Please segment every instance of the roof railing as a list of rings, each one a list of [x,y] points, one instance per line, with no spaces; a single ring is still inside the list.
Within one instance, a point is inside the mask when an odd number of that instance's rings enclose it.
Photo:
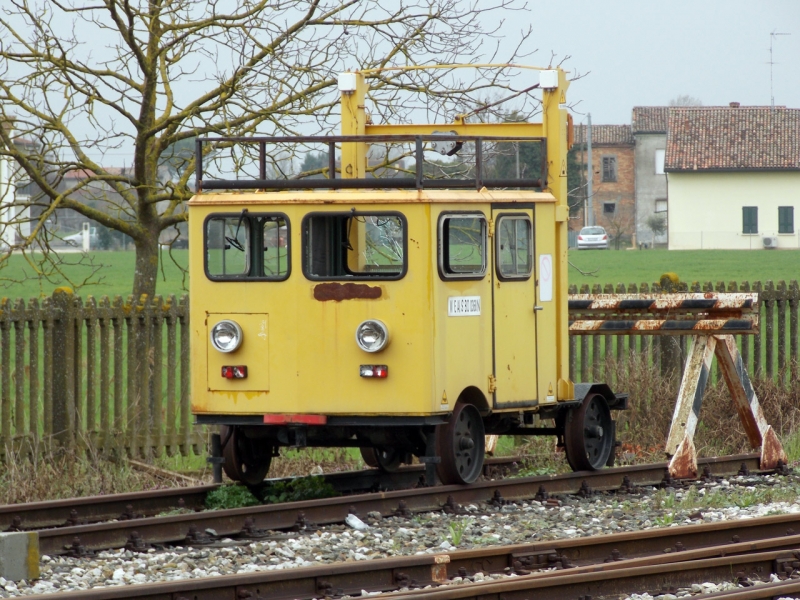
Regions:
[[[544,189],[547,180],[526,178],[484,178],[484,142],[545,142],[545,138],[532,137],[478,136],[443,134],[425,135],[308,136],[196,138],[195,159],[195,183],[197,192],[212,190],[284,190],[307,189],[466,189],[499,188]],[[414,143],[414,177],[336,178],[336,144],[357,143],[409,143]],[[281,179],[267,177],[267,147],[271,144],[322,144],[328,147],[328,177],[323,179],[307,178]],[[204,179],[204,147],[209,144],[231,146],[238,144],[258,144],[258,177],[245,179]],[[459,147],[465,143],[474,143],[474,178],[426,178],[424,172],[424,154],[426,142],[454,144]],[[542,151],[542,173],[546,174],[546,152]]]

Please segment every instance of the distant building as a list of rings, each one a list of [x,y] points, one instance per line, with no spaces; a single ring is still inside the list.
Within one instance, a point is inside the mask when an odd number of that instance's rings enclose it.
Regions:
[[[655,245],[666,245],[668,237],[667,231],[657,236],[648,225],[648,220],[654,215],[658,215],[667,223],[668,209],[668,193],[667,176],[664,168],[667,137],[668,107],[664,106],[633,107],[631,128],[635,144],[635,219],[636,239],[639,244],[646,244],[651,247]]]
[[[594,218],[594,224],[603,226],[614,240],[618,239],[623,242],[630,242],[635,229],[634,139],[630,125],[593,125],[592,130],[592,168],[587,171],[592,177],[592,207]],[[577,125],[575,129],[574,143],[578,146],[578,162],[586,166],[587,159],[586,149],[587,135],[585,125]],[[580,210],[578,221],[582,224],[587,223],[585,210]],[[584,204],[584,209],[588,209],[588,201]]]
[[[665,170],[669,177],[668,244],[669,249],[723,249],[800,248],[800,239],[796,219],[800,205],[800,109],[758,106],[744,107],[732,102],[729,107],[692,107],[670,108],[668,114]]]

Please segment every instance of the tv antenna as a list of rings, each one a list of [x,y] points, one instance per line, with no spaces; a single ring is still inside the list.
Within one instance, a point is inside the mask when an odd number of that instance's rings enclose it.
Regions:
[[[770,58],[769,62],[770,68],[770,86],[771,102],[771,106],[773,109],[775,105],[773,89],[773,65],[775,64],[773,60],[773,42],[777,36],[785,36],[792,35],[789,33],[783,33],[773,30],[770,34]]]

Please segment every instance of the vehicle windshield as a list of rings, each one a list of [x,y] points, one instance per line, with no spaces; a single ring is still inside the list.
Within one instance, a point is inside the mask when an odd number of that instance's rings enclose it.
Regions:
[[[580,232],[581,235],[601,235],[606,233],[602,227],[584,227]]]

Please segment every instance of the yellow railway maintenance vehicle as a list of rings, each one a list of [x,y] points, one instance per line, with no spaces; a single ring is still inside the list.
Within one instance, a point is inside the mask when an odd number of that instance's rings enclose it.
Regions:
[[[191,297],[192,409],[198,423],[220,425],[224,470],[230,478],[250,484],[261,482],[280,447],[359,447],[366,462],[389,472],[416,455],[426,466],[426,482],[472,483],[482,472],[486,434],[555,435],[563,446],[573,469],[596,469],[613,462],[615,436],[611,410],[625,408],[627,399],[604,384],[573,384],[568,377],[567,224],[568,219],[566,161],[571,127],[564,104],[568,83],[561,69],[539,70],[543,112],[542,123],[468,124],[462,117],[447,125],[371,125],[365,110],[366,86],[363,72],[341,74],[342,137],[197,139],[197,193],[189,204],[190,246]],[[322,179],[274,179],[267,177],[267,151],[274,144],[320,144],[329,149]],[[486,170],[487,148],[533,142],[542,145],[542,178],[489,179]],[[258,154],[257,177],[205,179],[202,161],[204,143],[249,144]],[[475,157],[466,178],[426,176],[424,155],[433,150],[450,155],[460,151]],[[408,146],[407,164],[391,177],[369,177],[368,147]],[[537,418],[555,420],[545,428]]]

